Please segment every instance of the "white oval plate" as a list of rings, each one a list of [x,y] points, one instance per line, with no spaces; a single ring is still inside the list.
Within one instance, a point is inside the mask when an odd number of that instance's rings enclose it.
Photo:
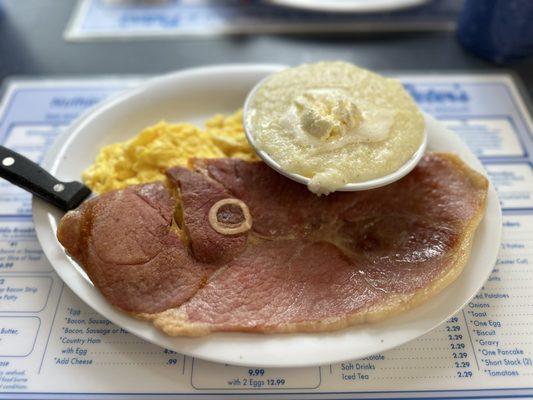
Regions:
[[[330,12],[348,12],[359,13],[378,12],[393,11],[425,4],[429,0],[269,0],[270,3],[278,5],[308,10]]]
[[[501,226],[501,212],[495,189],[490,185],[486,214],[477,231],[470,259],[459,279],[425,304],[412,310],[379,323],[362,325],[332,333],[267,335],[236,333],[219,333],[199,338],[175,338],[166,336],[147,322],[135,319],[111,306],[91,283],[80,267],[66,255],[55,234],[57,225],[62,213],[39,199],[33,199],[33,214],[37,236],[47,257],[61,278],[81,299],[95,310],[119,326],[148,341],[183,354],[208,360],[233,364],[278,367],[314,366],[354,359],[390,349],[414,339],[436,327],[463,307],[479,290],[489,275],[495,263],[500,242]],[[128,139],[146,127],[163,119],[173,122],[186,121],[200,124],[215,113],[230,113],[241,106],[248,92],[259,80],[284,67],[273,65],[231,65],[199,68],[174,73],[150,80],[138,88],[104,103],[82,118],[59,137],[45,158],[43,167],[62,180],[79,180],[83,170],[92,163],[100,148],[107,144]],[[431,118],[427,116],[428,142],[429,149],[457,153],[473,168],[485,174],[480,162],[457,137]]]

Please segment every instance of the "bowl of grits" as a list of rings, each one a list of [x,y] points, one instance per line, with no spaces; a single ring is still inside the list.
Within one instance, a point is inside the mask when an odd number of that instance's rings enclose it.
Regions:
[[[425,125],[423,116],[415,103],[399,81],[381,76],[375,73],[345,62],[320,62],[286,69],[273,74],[258,84],[247,98],[245,105],[244,126],[249,139],[264,160],[279,171],[296,176],[296,180],[308,185],[309,190],[318,194],[326,194],[341,189],[351,190],[350,184],[374,182],[374,187],[389,183],[382,179],[391,174],[399,172],[398,180],[411,169],[402,168],[408,163],[413,166],[423,153],[425,145]]]

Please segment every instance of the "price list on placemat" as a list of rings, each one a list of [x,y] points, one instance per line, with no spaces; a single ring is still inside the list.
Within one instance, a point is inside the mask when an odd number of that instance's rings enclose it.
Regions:
[[[230,366],[194,359],[147,343],[115,325],[85,305],[58,277],[44,255],[36,238],[32,220],[30,196],[4,181],[0,181],[0,398],[62,398],[135,399],[170,398],[257,398],[288,399],[373,397],[378,398],[444,398],[533,396],[533,158],[532,122],[515,82],[508,75],[409,75],[398,76],[421,108],[433,115],[462,138],[482,161],[499,194],[503,210],[503,238],[498,261],[482,290],[458,313],[441,326],[420,338],[395,349],[362,359],[318,367],[287,369]],[[125,78],[11,81],[5,85],[0,110],[0,139],[2,144],[39,162],[57,135],[82,113],[103,100],[136,84],[136,79]]]

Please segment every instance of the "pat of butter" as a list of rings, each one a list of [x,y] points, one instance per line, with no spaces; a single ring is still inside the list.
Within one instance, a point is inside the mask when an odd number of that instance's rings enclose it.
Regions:
[[[295,99],[293,106],[289,111],[287,120],[293,127],[294,132],[300,136],[300,141],[305,142],[310,145],[317,144],[313,139],[319,139],[321,147],[326,145],[322,142],[337,142],[336,144],[352,142],[369,142],[385,140],[388,136],[394,121],[394,112],[387,110],[365,110],[364,105],[358,106],[356,101],[351,98],[341,90],[324,88],[326,89],[314,89],[306,91]],[[328,149],[327,145],[323,150]]]
[[[348,133],[352,133],[360,125],[361,119],[361,114],[358,108],[350,98],[338,90],[330,89],[317,89],[306,91],[295,99],[296,113],[301,130],[306,133],[322,140],[326,140],[333,137],[343,136]]]

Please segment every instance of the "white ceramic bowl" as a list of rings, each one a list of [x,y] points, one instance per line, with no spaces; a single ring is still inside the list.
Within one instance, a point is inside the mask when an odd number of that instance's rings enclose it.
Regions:
[[[414,169],[425,153],[427,145],[427,130],[425,128],[422,141],[416,152],[399,168],[395,171],[387,175],[366,181],[354,183],[349,183],[335,190],[337,191],[357,191],[368,190],[384,186],[392,183],[402,178]],[[260,149],[256,143],[252,125],[250,123],[251,119],[247,116],[250,111],[250,105],[258,89],[262,86],[266,79],[261,79],[249,93],[244,102],[243,111],[243,117],[244,131],[249,143],[262,160],[268,165],[282,175],[299,183],[306,185],[310,183],[310,178],[285,170],[280,164],[265,151]]]

